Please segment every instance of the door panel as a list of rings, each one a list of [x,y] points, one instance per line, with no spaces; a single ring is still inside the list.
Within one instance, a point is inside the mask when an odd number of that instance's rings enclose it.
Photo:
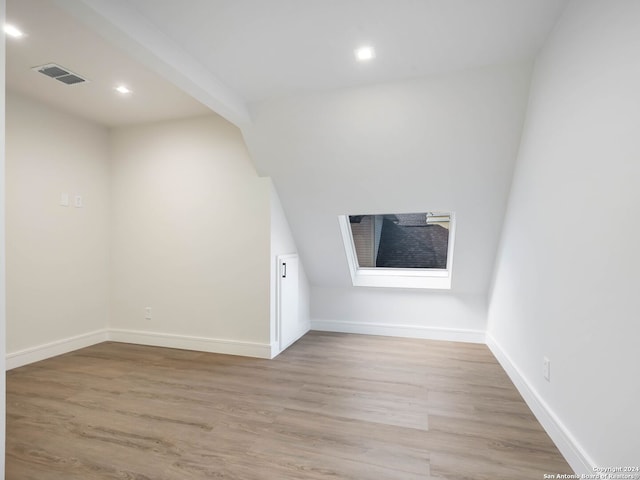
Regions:
[[[278,319],[279,343],[280,351],[282,351],[292,344],[297,338],[299,333],[299,321],[298,298],[299,293],[298,274],[298,255],[284,255],[278,257]]]

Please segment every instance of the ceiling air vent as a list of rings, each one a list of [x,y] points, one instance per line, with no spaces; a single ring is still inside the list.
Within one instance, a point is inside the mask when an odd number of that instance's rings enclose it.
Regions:
[[[32,68],[36,71],[61,82],[67,85],[73,85],[87,82],[88,80],[72,72],[65,68],[55,64],[48,64]]]

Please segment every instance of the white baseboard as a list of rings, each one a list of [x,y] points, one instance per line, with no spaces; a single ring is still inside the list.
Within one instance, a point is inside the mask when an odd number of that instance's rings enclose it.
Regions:
[[[312,320],[311,325],[311,330],[346,333],[400,337],[463,342],[485,344],[485,332],[480,330],[431,327],[408,325],[383,324],[375,323],[351,322],[320,320]]]
[[[549,406],[534,388],[494,338],[487,333],[485,342],[508,375],[537,419],[551,438],[576,474],[581,475],[592,475],[596,464],[588,455],[575,438]]]
[[[9,370],[100,343],[108,341],[201,351],[206,352],[262,358],[272,358],[272,348],[270,344],[265,344],[208,338],[157,333],[116,329],[104,329],[36,346],[6,354],[6,369]]]
[[[44,344],[18,351],[6,354],[6,369],[9,370],[46,359],[100,343],[106,341],[108,337],[107,330],[104,329]]]
[[[271,359],[271,345],[267,343],[257,343],[220,339],[140,331],[117,329],[110,329],[108,332],[108,339],[112,341],[170,348],[192,350],[206,352]]]

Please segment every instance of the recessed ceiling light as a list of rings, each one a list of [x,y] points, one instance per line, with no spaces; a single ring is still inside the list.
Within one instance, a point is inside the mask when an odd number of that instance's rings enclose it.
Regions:
[[[375,58],[375,51],[373,47],[369,46],[363,46],[355,50],[356,61],[363,62],[368,61]]]
[[[4,32],[8,35],[15,38],[19,38],[25,35],[24,34],[24,33],[16,27],[12,25],[8,24],[4,24]]]
[[[118,92],[122,94],[128,94],[133,92],[127,87],[123,85],[119,85],[114,89]]]

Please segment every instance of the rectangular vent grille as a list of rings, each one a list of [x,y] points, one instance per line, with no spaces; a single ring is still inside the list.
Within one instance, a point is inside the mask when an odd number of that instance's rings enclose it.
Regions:
[[[66,75],[54,78],[59,81],[68,85],[71,85],[84,82],[86,80],[73,74],[69,74],[71,75]]]
[[[65,68],[55,64],[48,64],[32,68],[36,71],[67,85],[75,85],[89,81]]]

